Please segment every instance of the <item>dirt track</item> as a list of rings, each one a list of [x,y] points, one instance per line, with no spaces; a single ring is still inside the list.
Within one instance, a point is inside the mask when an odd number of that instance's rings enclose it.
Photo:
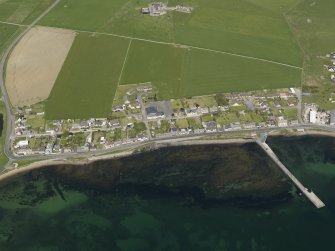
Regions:
[[[49,95],[74,40],[75,34],[73,31],[61,29],[42,27],[35,27],[27,33],[18,44],[13,51],[8,61],[6,75],[6,88],[11,102],[13,106],[19,106],[30,105],[45,100]]]

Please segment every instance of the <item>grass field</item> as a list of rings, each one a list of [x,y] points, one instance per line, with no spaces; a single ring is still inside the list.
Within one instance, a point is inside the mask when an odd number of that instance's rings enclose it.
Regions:
[[[50,95],[46,103],[46,119],[105,117],[109,114],[123,64],[128,46],[129,40],[107,36],[94,36],[87,34],[80,33],[76,37],[71,49],[58,77]]]
[[[227,92],[238,91],[247,91],[261,89],[272,89],[285,87],[300,86],[301,70],[299,69],[252,59],[238,57],[219,53],[211,52],[195,49],[181,48],[173,46],[157,44],[139,41],[133,41],[129,54],[122,79],[121,84],[132,84],[144,82],[151,82],[158,87],[160,99],[167,99],[179,97],[188,97]]]
[[[335,1],[331,0],[318,0],[320,1],[305,0],[287,13],[287,18],[303,49],[306,55],[305,60],[305,70],[306,78],[305,80],[307,85],[312,86],[322,82],[320,76],[324,62],[323,56],[330,52],[335,51],[335,16],[334,12],[335,6]]]
[[[152,0],[132,0],[128,1],[118,0],[113,1],[105,0],[100,0],[98,5],[94,0],[64,0],[46,17],[41,21],[41,25],[106,32],[160,41],[179,43],[235,53],[277,61],[298,66],[302,66],[302,54],[283,16],[283,12],[293,5],[297,3],[297,0],[286,0],[280,5],[277,0],[209,0],[173,0],[168,2],[170,6],[180,4],[194,6],[194,12],[190,14],[170,12],[166,15],[158,17],[145,16],[140,13],[140,8],[146,6]],[[262,6],[265,1],[266,8]]]
[[[130,49],[121,83],[122,84],[134,84],[138,83],[151,82],[158,87],[160,98],[166,98],[179,97],[178,88],[180,86],[181,82],[183,59],[186,50],[172,46],[138,41],[133,41]]]
[[[303,88],[304,92],[310,92],[314,94],[309,97],[304,97],[304,102],[314,102],[320,105],[321,109],[335,109],[335,103],[328,101],[332,98],[331,94],[335,92],[335,85],[330,82],[330,74],[324,70],[324,65],[331,62],[323,57],[329,53],[335,51],[335,15],[334,11],[335,7],[335,1],[331,0],[321,0],[315,1],[309,0],[305,0],[290,10],[286,15],[287,20],[291,27],[305,54],[304,63]]]
[[[10,41],[14,38],[14,36],[19,29],[19,27],[17,26],[5,24],[0,23],[0,57],[1,57],[3,52],[7,46]]]
[[[6,1],[0,1],[0,21],[7,22],[22,24],[29,24],[41,14],[52,2],[52,0],[8,0]]]
[[[273,89],[285,87],[300,86],[301,70],[280,65],[265,62],[210,52],[206,52],[198,50],[190,50],[185,57],[181,85],[178,91],[180,96],[193,96],[229,92],[247,91],[265,89]]]

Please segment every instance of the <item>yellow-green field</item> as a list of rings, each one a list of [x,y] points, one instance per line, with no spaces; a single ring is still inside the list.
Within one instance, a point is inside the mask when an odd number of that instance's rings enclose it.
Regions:
[[[112,103],[114,97],[126,52],[128,47],[129,41],[125,39],[106,36],[93,36],[89,34],[80,33],[76,37],[68,56],[67,57],[50,95],[46,103],[46,115],[47,119],[105,117],[109,114]]]

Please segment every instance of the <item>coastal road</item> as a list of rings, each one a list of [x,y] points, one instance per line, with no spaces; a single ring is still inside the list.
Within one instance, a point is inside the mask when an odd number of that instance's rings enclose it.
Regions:
[[[15,118],[12,112],[10,101],[5,86],[5,77],[6,63],[9,56],[11,52],[16,45],[25,34],[30,30],[45,16],[61,1],[59,0],[55,0],[46,10],[29,25],[25,28],[23,32],[14,39],[9,46],[5,51],[2,56],[0,63],[0,85],[2,96],[2,100],[6,107],[6,124],[7,122],[6,138],[4,147],[4,151],[5,155],[9,158],[9,162],[12,159],[16,159],[16,156],[13,155],[10,149],[10,142],[13,135],[15,120]]]
[[[11,154],[11,160],[31,160],[54,159],[79,158],[83,157],[88,158],[94,156],[102,155],[110,153],[114,151],[122,151],[131,149],[150,143],[164,143],[181,141],[186,140],[194,140],[198,139],[200,140],[205,136],[215,136],[236,134],[251,133],[267,133],[272,131],[276,131],[286,129],[301,129],[299,128],[308,129],[322,130],[324,131],[335,132],[335,127],[328,126],[324,126],[309,124],[303,124],[299,125],[296,125],[284,127],[260,128],[254,129],[244,129],[231,131],[227,131],[212,133],[191,134],[185,135],[171,136],[158,138],[154,138],[148,141],[142,142],[135,142],[124,144],[108,149],[99,150],[90,152],[84,152],[76,153],[76,152],[57,154],[43,155],[39,155],[19,156]]]

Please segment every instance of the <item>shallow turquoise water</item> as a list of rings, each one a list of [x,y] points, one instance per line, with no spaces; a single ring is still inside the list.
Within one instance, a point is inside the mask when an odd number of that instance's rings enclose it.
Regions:
[[[277,173],[274,166],[262,162],[266,157],[253,146],[244,147],[229,146],[222,148],[188,148],[168,149],[150,153],[163,160],[153,165],[146,154],[124,161],[125,165],[135,162],[141,170],[121,168],[122,172],[116,172],[119,180],[118,186],[112,186],[112,173],[106,172],[106,167],[122,165],[123,161],[98,164],[94,168],[95,178],[89,168],[78,173],[70,167],[63,167],[38,171],[7,181],[0,189],[0,250],[181,250],[335,250],[335,244],[333,240],[335,225],[335,140],[327,138],[275,138],[268,140],[282,160],[302,181],[305,185],[311,187],[327,205],[325,209],[317,209],[302,197],[297,196],[287,184],[284,177]],[[225,162],[222,167],[225,172],[221,173],[214,163]],[[250,190],[255,191],[259,197],[250,199]],[[242,160],[231,159],[237,152]],[[198,157],[206,150],[206,158]],[[223,187],[217,186],[220,182],[225,183]],[[270,189],[272,194],[266,193],[265,189]],[[207,191],[199,197],[199,191]],[[241,165],[248,166],[242,170]]]

